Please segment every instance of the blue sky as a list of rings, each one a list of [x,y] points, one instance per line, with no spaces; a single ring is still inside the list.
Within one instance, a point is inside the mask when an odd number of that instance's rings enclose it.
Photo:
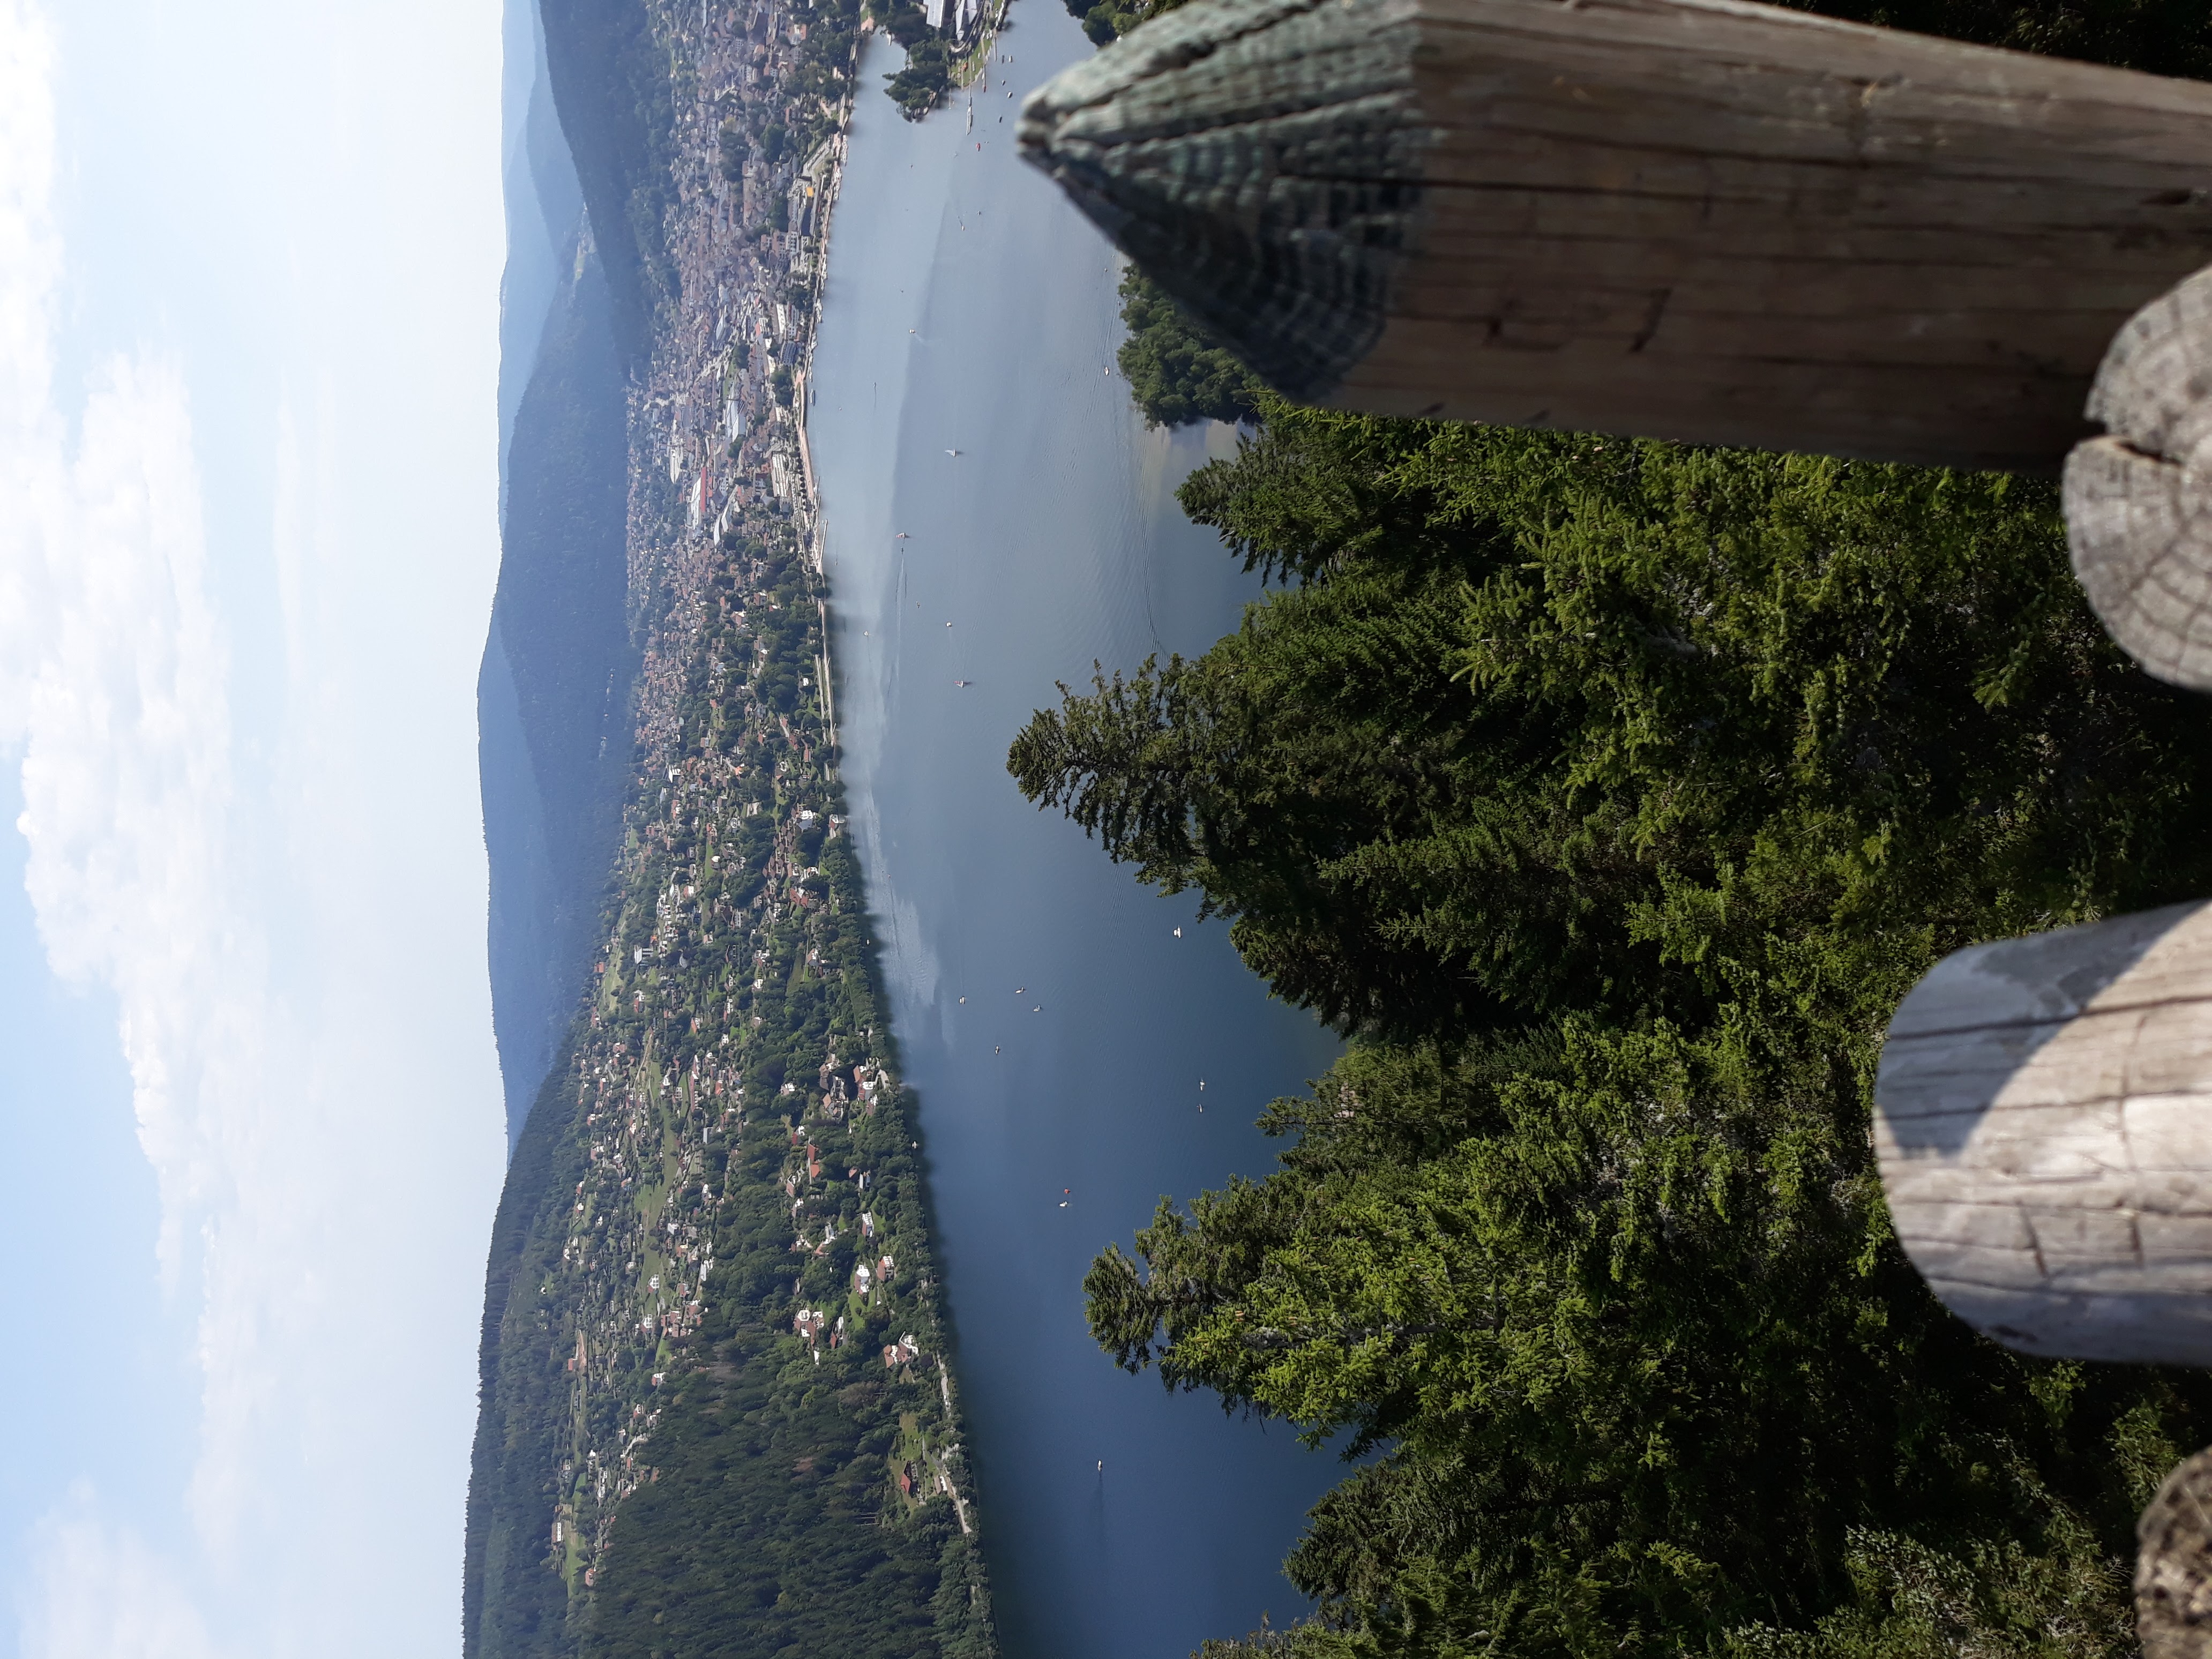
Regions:
[[[483,1255],[504,1151],[483,951],[485,875],[477,787],[474,684],[496,567],[495,349],[501,262],[499,6],[477,0],[317,5],[283,0],[0,0],[0,1315],[9,1334],[0,1397],[12,1433],[0,1489],[0,1643],[25,1656],[429,1655],[458,1648],[460,1539]]]

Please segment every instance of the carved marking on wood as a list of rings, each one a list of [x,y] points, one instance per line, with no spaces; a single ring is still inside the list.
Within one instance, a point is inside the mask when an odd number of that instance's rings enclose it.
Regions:
[[[1346,407],[1966,465],[2054,471],[2087,428],[2082,405],[2106,343],[2136,308],[2212,258],[2212,87],[1905,34],[1729,0],[1194,0],[1062,74],[1024,106],[1021,143],[1146,270],[1286,393]]]
[[[1911,1259],[1948,1307],[1990,1335],[2027,1352],[2118,1360],[2212,1364],[2212,905],[2189,905],[1960,951],[1934,969],[1899,1007],[1885,1045],[1877,1085],[1876,1149],[1893,1222]]]

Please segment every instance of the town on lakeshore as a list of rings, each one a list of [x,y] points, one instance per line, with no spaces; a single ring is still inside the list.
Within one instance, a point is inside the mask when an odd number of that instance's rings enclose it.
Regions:
[[[598,257],[625,257],[605,216],[657,201],[659,234],[641,238],[634,288],[647,320],[629,369],[627,550],[631,625],[642,649],[635,690],[635,766],[600,940],[568,1041],[521,1132],[495,1235],[485,1322],[483,1401],[471,1487],[465,1620],[471,1655],[653,1650],[678,1627],[757,1628],[763,1651],[824,1619],[866,1651],[995,1654],[989,1595],[933,1259],[910,1104],[896,1074],[859,868],[842,813],[820,520],[805,417],[828,230],[838,190],[860,35],[878,25],[852,5],[769,3],[650,6],[628,60],[640,119],[664,119],[667,178],[629,177],[629,202],[592,194],[592,158],[579,155]],[[916,114],[955,80],[980,77],[1000,19],[969,0],[891,9],[931,87],[891,89]],[[560,32],[592,8],[545,9],[556,95],[572,106]],[[695,1503],[705,1486],[717,1498],[705,1566]],[[665,63],[665,86],[638,86],[637,63]]]

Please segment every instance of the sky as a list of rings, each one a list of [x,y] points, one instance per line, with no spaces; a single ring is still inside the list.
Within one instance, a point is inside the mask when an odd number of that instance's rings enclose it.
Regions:
[[[475,683],[497,566],[495,363],[501,264],[500,9],[494,0],[0,0],[0,1651],[38,1658],[447,1653],[459,1647],[460,1555],[484,1256],[505,1149],[485,967],[485,867],[477,779]]]

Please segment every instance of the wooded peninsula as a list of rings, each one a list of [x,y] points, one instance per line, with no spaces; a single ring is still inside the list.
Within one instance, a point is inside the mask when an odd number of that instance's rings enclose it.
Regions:
[[[827,221],[836,196],[862,14],[853,0],[795,9],[772,0],[701,11],[639,0],[544,0],[545,60],[588,216],[570,251],[586,304],[555,314],[557,329],[603,331],[607,373],[579,377],[563,335],[539,353],[509,475],[529,500],[510,511],[501,613],[532,756],[581,732],[584,758],[547,805],[564,834],[594,823],[593,777],[614,772],[612,866],[579,963],[574,1019],[517,1139],[490,1249],[465,1567],[465,1652],[487,1659],[805,1653],[991,1659],[998,1646],[910,1097],[902,1085],[839,777],[819,520],[803,420]],[[580,432],[617,419],[625,435],[620,511],[609,535],[602,501],[569,502]],[[612,629],[616,641],[589,655],[574,642]],[[610,746],[574,708],[612,725]]]

